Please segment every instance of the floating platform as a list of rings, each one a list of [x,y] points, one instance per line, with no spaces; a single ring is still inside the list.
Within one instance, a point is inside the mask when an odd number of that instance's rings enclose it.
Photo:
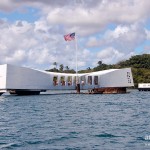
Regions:
[[[108,88],[96,88],[89,90],[88,89],[88,94],[121,94],[126,93],[126,87],[119,87],[121,88],[117,87],[110,87]]]
[[[39,95],[40,93],[40,91],[35,91],[21,90],[10,90],[9,93],[13,95]]]
[[[4,93],[8,92],[5,90],[0,90],[0,96]]]
[[[1,96],[4,92],[1,92],[0,95]]]

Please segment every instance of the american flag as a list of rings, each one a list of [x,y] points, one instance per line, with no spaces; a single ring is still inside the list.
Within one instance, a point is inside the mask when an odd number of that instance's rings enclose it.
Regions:
[[[75,39],[75,33],[71,33],[71,34],[64,35],[65,42],[66,41],[70,41]]]

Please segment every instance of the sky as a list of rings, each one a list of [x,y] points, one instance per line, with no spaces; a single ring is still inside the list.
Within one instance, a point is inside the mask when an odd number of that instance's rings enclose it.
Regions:
[[[92,68],[98,65],[97,62],[100,61],[107,64],[114,64],[124,60],[128,59],[132,56],[142,54],[150,54],[150,0],[4,0],[0,2],[0,64],[11,64],[44,70],[54,67],[53,63],[57,62],[58,66],[61,64],[75,70],[76,62],[76,52],[77,52],[78,68],[80,70],[90,67]],[[76,41],[65,41],[63,36],[75,32],[76,34]],[[76,43],[77,45],[77,51],[76,50]]]

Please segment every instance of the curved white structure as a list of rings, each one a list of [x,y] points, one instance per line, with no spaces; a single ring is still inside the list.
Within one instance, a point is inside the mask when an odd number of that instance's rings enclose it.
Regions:
[[[111,87],[129,87],[134,86],[133,82],[132,73],[130,68],[120,69],[113,69],[95,72],[82,74],[78,74],[78,76],[76,79],[76,74],[58,73],[43,71],[22,67],[6,64],[4,65],[0,65],[0,90],[4,90],[11,91],[9,90],[36,91],[57,90],[75,90],[76,84],[76,82],[79,82],[81,86],[81,89],[85,89]]]

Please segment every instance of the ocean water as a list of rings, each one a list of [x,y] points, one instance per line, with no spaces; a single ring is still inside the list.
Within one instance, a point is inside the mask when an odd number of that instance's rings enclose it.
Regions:
[[[150,92],[139,92],[136,90],[131,90],[130,93],[124,94],[109,94],[104,95],[98,94],[94,95],[74,94],[51,94],[35,96],[12,96],[8,95],[0,96],[0,149],[5,150],[9,149],[16,150],[83,150],[141,150],[150,149]]]

